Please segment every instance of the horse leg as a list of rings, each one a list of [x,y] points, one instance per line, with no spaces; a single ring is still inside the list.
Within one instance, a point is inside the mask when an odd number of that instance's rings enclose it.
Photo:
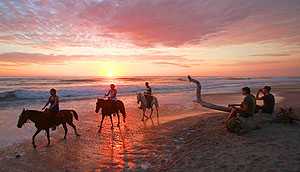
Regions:
[[[64,123],[62,124],[65,132],[64,137],[65,140],[67,135],[68,130],[66,124],[67,123]]]
[[[151,107],[150,119],[151,118],[152,118],[153,111],[153,107]]]
[[[111,129],[115,128],[113,126],[113,122],[112,115],[110,115],[111,125]]]
[[[118,122],[117,126],[120,127],[120,116],[118,112],[117,111]]]
[[[50,139],[49,128],[45,130],[46,132],[48,142],[47,146],[51,145],[50,144]]]
[[[74,122],[67,122],[74,130],[76,136],[80,136],[80,134],[78,134],[76,127],[73,123]]]
[[[98,131],[98,133],[100,133],[102,128],[103,120],[104,122],[105,115],[102,115],[102,117],[100,127]]]
[[[37,129],[36,133],[33,135],[32,140],[32,144],[35,149],[36,147],[35,142],[35,138],[37,134],[41,131],[41,129]]]
[[[123,122],[124,123],[126,123],[126,113],[123,114],[122,112]]]
[[[144,120],[146,109],[143,109],[143,116],[141,121],[145,121]]]
[[[157,118],[159,118],[159,112],[157,104],[156,106],[156,110]]]

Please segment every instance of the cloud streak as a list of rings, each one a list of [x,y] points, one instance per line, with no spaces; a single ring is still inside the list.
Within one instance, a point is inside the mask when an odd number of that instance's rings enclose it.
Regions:
[[[22,44],[36,46],[43,48],[59,46],[88,46],[101,47],[109,45],[117,46],[121,46],[128,42],[143,47],[162,45],[176,47],[187,45],[200,45],[212,41],[210,45],[223,44],[253,42],[271,40],[276,39],[281,41],[288,40],[300,44],[300,35],[299,27],[300,19],[300,2],[297,0],[289,0],[285,1],[279,0],[254,0],[250,1],[238,0],[225,0],[221,1],[217,0],[199,0],[195,1],[177,0],[105,0],[100,1],[92,0],[84,0],[62,1],[58,2],[50,1],[13,1],[5,0],[0,2],[0,42]]]

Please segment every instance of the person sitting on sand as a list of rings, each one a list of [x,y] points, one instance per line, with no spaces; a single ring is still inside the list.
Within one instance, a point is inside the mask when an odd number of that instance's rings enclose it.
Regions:
[[[47,110],[50,112],[58,113],[59,111],[59,97],[55,94],[57,93],[56,89],[52,88],[49,93],[50,93],[50,96],[47,103],[46,104],[42,109],[43,110],[45,110],[48,105],[50,104],[50,106]]]
[[[253,116],[255,112],[256,106],[256,101],[255,97],[251,94],[251,91],[249,87],[245,87],[243,88],[242,89],[242,94],[245,96],[243,102],[240,104],[230,104],[227,106],[231,107],[231,111],[226,121],[228,121],[232,118],[237,116],[238,115],[241,117],[247,118]]]
[[[152,97],[152,89],[149,84],[149,82],[145,82],[146,90],[145,88],[144,95],[147,101],[148,107],[152,106],[151,105]]]
[[[274,112],[275,102],[275,97],[269,92],[271,92],[271,88],[270,86],[266,86],[262,89],[258,89],[260,90],[258,91],[256,96],[256,100],[263,100],[263,105],[261,106],[257,105],[257,110],[261,110],[263,114],[264,113],[272,114]],[[260,94],[262,93],[263,95]]]
[[[115,85],[113,84],[111,84],[110,86],[110,90],[104,95],[108,98],[108,100],[116,101],[117,99],[117,90]]]

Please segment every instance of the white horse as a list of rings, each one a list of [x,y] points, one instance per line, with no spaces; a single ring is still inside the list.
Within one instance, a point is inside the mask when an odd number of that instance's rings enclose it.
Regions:
[[[152,96],[152,101],[150,105],[152,106],[148,107],[146,98],[143,93],[137,93],[137,103],[139,104],[141,101],[141,108],[143,112],[142,122],[143,120],[144,122],[144,117],[148,118],[145,113],[146,113],[147,108],[150,109],[151,109],[150,118],[152,117],[153,111],[153,107],[154,105],[156,110],[157,116],[158,119],[159,115],[159,111],[158,113],[159,104],[157,98],[154,96]]]

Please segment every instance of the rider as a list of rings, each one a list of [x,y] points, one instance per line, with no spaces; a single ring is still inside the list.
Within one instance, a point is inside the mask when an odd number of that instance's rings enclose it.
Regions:
[[[52,88],[51,90],[50,88],[50,96],[47,103],[46,104],[42,109],[43,110],[45,110],[48,105],[50,104],[49,108],[45,111],[53,113],[56,115],[59,111],[59,97],[55,94],[57,93],[56,89]],[[55,130],[56,128],[57,127],[53,127],[52,130]],[[54,118],[53,121],[54,122],[55,122]]]
[[[50,104],[50,106],[48,110],[51,112],[58,113],[59,111],[59,97],[55,94],[57,93],[56,89],[52,88],[51,90],[50,88],[50,96],[47,103],[46,104],[42,109],[43,110],[45,110],[48,105]]]
[[[152,89],[149,84],[149,82],[145,82],[146,90],[145,88],[144,95],[147,101],[147,106],[150,107],[151,106],[152,98]]]
[[[108,100],[112,100],[113,102],[117,100],[117,90],[115,85],[113,84],[110,85],[110,90],[104,95],[109,98],[108,99]]]

